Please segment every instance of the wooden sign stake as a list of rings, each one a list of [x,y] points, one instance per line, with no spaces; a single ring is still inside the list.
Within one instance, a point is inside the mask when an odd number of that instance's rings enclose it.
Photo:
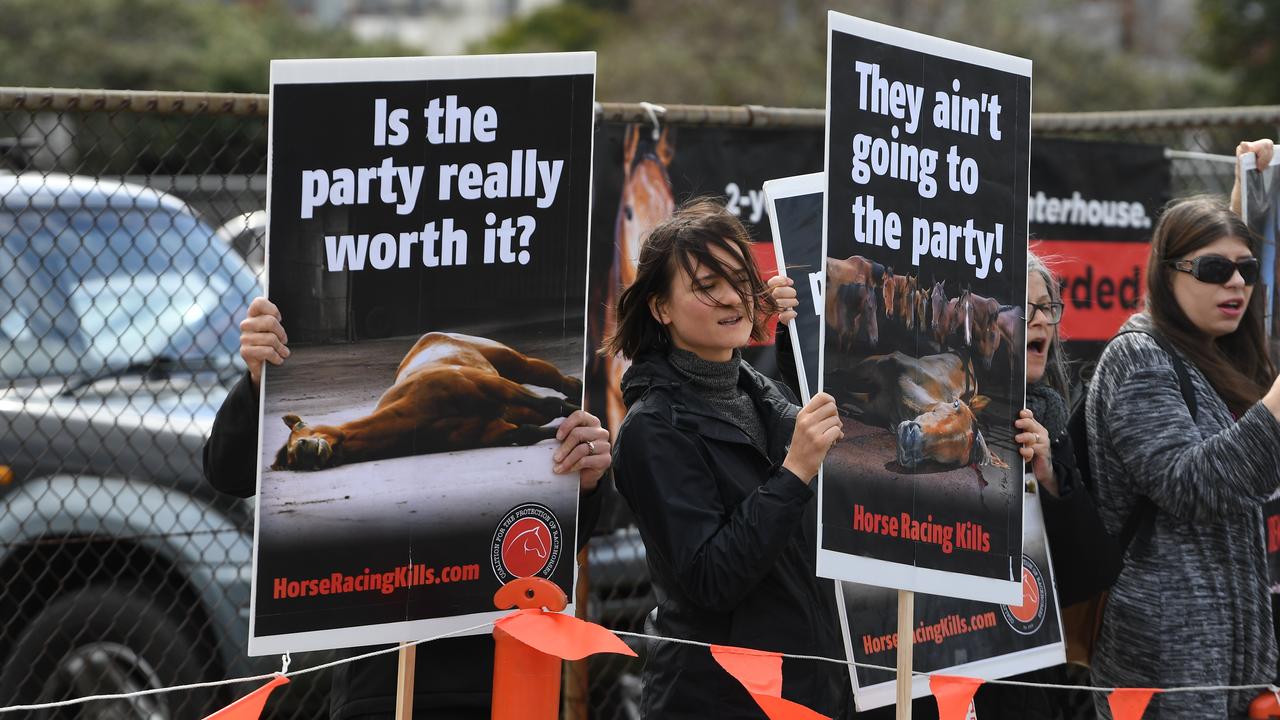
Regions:
[[[897,720],[911,720],[912,714],[913,647],[914,629],[914,593],[910,591],[898,590],[898,628],[896,698],[896,716]]]
[[[399,648],[398,662],[396,706],[395,720],[411,720],[413,712],[414,677],[415,677],[417,645],[402,643]]]

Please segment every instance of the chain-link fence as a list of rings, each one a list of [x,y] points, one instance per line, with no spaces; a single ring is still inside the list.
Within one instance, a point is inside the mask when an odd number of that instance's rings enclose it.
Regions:
[[[220,496],[202,481],[200,449],[217,409],[240,372],[238,322],[261,286],[266,180],[266,97],[252,96],[0,90],[0,483],[0,706],[225,678],[278,669],[278,660],[246,658],[253,501]],[[1229,190],[1233,165],[1222,161],[1240,139],[1274,134],[1280,109],[1273,108],[1035,116],[1034,135],[1161,144],[1170,150],[1175,194]],[[652,605],[642,543],[616,500],[589,549],[587,614],[608,627],[639,632]],[[760,108],[667,107],[662,114],[638,105],[603,104],[602,125],[730,126],[747,131],[800,130],[822,136],[821,111]],[[566,717],[638,718],[640,662],[608,655],[571,674]],[[196,718],[250,688],[237,687],[92,704],[69,717]],[[329,678],[321,672],[299,679],[273,703],[272,717],[316,717],[325,714]],[[595,211],[611,217],[618,207],[598,192]],[[295,656],[295,668],[329,658]],[[597,172],[608,161],[597,148]]]

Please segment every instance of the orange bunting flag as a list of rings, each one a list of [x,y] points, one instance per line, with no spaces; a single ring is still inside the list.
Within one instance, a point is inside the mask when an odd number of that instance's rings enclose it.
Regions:
[[[1152,697],[1159,690],[1147,688],[1121,688],[1113,691],[1108,697],[1108,702],[1115,720],[1140,720]]]
[[[733,647],[713,645],[710,650],[715,660],[745,688],[770,720],[831,720],[827,717],[804,706],[782,698],[782,655],[775,653]]]
[[[940,720],[965,720],[971,705],[973,697],[978,687],[984,682],[980,679],[956,676],[938,675],[931,675],[929,679],[931,692],[935,697],[938,707]]]
[[[579,660],[587,656],[599,653],[613,653],[636,657],[636,653],[632,650],[618,637],[604,627],[562,613],[546,612],[540,609],[523,609],[511,613],[496,621],[494,625],[526,645],[542,653],[566,660]]]
[[[259,720],[261,714],[269,696],[275,688],[290,681],[282,675],[277,675],[266,684],[222,709],[208,716],[203,720]]]

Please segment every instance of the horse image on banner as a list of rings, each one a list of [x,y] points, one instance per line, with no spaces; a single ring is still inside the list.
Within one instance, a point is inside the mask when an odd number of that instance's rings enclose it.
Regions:
[[[606,296],[591,306],[604,308],[601,314],[592,313],[588,342],[590,348],[598,348],[615,330],[615,307],[622,292],[635,278],[642,240],[655,226],[674,212],[675,202],[668,169],[674,157],[674,146],[665,127],[655,140],[648,130],[632,124],[625,132],[623,165],[624,177],[615,221],[612,263],[609,271]],[[603,382],[604,404],[602,418],[610,429],[617,429],[625,415],[620,386],[622,376],[630,363],[620,356],[600,357],[592,355],[588,369],[589,383],[597,388]],[[600,415],[600,409],[591,405],[592,393],[588,392],[587,410]]]

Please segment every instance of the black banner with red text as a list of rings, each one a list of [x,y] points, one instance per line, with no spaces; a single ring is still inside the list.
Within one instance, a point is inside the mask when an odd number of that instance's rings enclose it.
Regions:
[[[1033,139],[1028,210],[1031,250],[1044,258],[1060,279],[1065,310],[1059,330],[1077,372],[1087,373],[1104,346],[1129,316],[1141,309],[1144,294],[1146,266],[1151,233],[1161,208],[1170,200],[1170,167],[1162,146],[1049,139]]]
[[[741,219],[755,242],[754,258],[766,280],[777,272],[763,188],[764,181],[779,176],[821,170],[823,135],[814,129],[770,130],[705,127],[659,128],[648,125],[606,125],[597,132],[588,300],[588,347],[592,350],[586,373],[586,408],[601,418],[607,427],[617,428],[624,414],[619,381],[628,364],[623,358],[597,356],[594,351],[613,330],[612,309],[620,293],[634,278],[641,243],[651,229],[670,215],[680,203],[694,197],[718,197]],[[744,349],[744,358],[759,371],[777,377],[777,365],[771,325],[768,339]]]

